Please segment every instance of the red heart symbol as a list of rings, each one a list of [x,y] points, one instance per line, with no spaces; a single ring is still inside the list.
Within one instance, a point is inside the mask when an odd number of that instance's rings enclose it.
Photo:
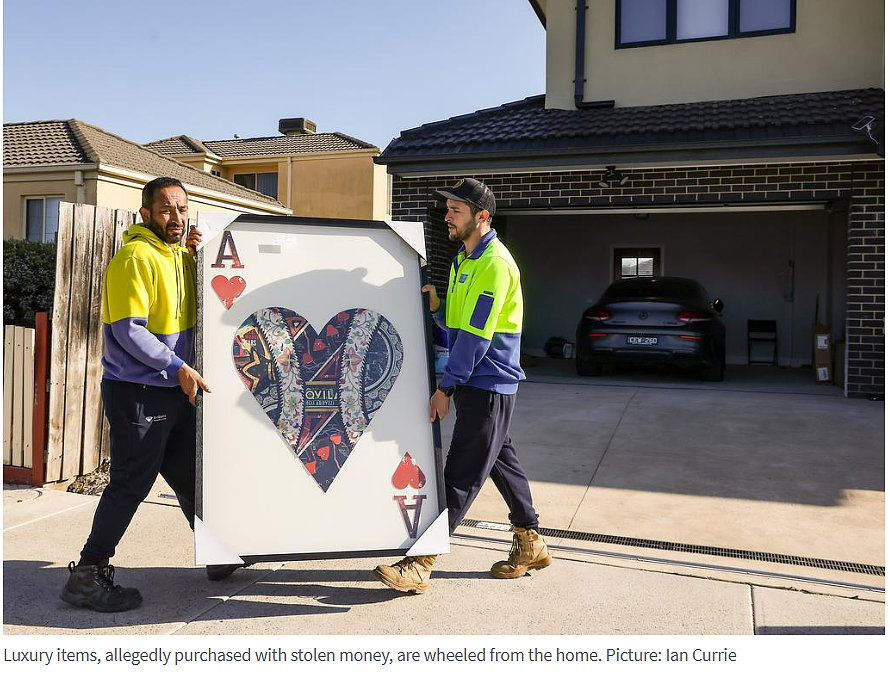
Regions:
[[[410,454],[406,452],[398,466],[392,477],[392,484],[398,489],[404,489],[409,485],[416,489],[420,489],[425,485],[426,479],[424,474]]]
[[[323,460],[328,460],[330,453],[330,446],[320,447],[316,452],[316,455],[320,457]]]
[[[246,282],[241,276],[236,276],[230,279],[222,275],[218,275],[213,278],[211,282],[212,287],[228,311],[233,305],[234,301],[242,294],[246,287]]]
[[[324,341],[320,339],[316,339],[314,342],[313,346],[313,350],[316,351],[324,350],[326,346],[325,342]]]
[[[313,362],[313,358],[311,354],[307,352],[303,354],[302,359],[304,364],[309,364]]]
[[[342,436],[338,433],[335,433],[330,436],[330,438],[334,444],[340,444],[342,440]]]
[[[317,462],[313,461],[305,464],[305,466],[308,471],[311,475],[314,475],[316,471],[316,463]]]
[[[338,335],[339,334],[337,328],[331,325],[327,325],[329,326],[326,329],[326,335],[329,337],[333,337]]]

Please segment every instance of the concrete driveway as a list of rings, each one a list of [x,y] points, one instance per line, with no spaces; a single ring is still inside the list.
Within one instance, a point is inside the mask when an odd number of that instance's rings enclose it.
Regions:
[[[884,403],[843,398],[841,388],[816,384],[808,371],[731,367],[723,383],[705,383],[673,372],[619,371],[603,378],[574,377],[571,361],[544,360],[538,368],[528,368],[529,383],[522,385],[511,431],[531,481],[542,526],[577,531],[884,566]],[[490,482],[469,515],[478,519],[506,522],[502,501]]]
[[[515,581],[495,581],[486,574],[491,563],[506,556],[510,535],[498,526],[507,521],[505,506],[489,482],[453,539],[452,553],[439,561],[430,591],[421,596],[401,596],[378,585],[368,572],[378,560],[334,560],[261,564],[212,584],[191,563],[191,535],[162,480],[139,511],[116,556],[117,582],[139,586],[147,600],[138,610],[124,614],[95,614],[71,608],[58,599],[68,560],[76,556],[89,527],[97,498],[43,489],[4,489],[4,633],[9,634],[535,634],[871,634],[884,632],[884,404],[846,398],[793,377],[777,389],[730,379],[722,385],[625,373],[597,380],[579,379],[567,372],[566,361],[529,369],[530,381],[520,388],[512,434],[530,478],[542,526],[549,529],[555,565]],[[505,616],[504,605],[517,608]]]

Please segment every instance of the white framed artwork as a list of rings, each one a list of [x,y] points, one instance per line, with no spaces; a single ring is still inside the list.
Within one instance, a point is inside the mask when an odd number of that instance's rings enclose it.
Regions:
[[[198,226],[205,234],[198,256],[198,368],[213,391],[199,396],[198,415],[195,556],[198,565],[258,561],[447,553],[448,530],[439,424],[430,424],[428,398],[434,385],[428,312],[420,292],[424,252],[422,224],[414,223],[244,215],[233,219],[213,214],[198,214]]]

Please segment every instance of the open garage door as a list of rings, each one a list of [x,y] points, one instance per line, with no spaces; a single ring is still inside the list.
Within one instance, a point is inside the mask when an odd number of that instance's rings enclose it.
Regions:
[[[523,351],[541,356],[546,339],[557,335],[572,341],[581,312],[595,302],[616,276],[616,251],[656,251],[661,275],[692,278],[702,283],[712,299],[719,298],[724,302],[723,318],[727,331],[727,362],[732,365],[748,363],[747,320],[775,320],[778,331],[778,363],[787,367],[811,364],[813,351],[812,327],[816,320],[831,327],[834,341],[844,337],[845,313],[845,279],[846,213],[832,212],[820,206],[765,210],[726,208],[693,211],[673,209],[645,212],[534,213],[514,210],[504,214],[506,240],[521,269],[526,312],[523,333]],[[757,345],[756,349],[770,349],[770,345]],[[756,352],[755,359],[762,359],[763,352]]]

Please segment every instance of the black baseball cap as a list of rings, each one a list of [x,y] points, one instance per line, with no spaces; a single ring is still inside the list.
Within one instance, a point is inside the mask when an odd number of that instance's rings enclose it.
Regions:
[[[480,209],[488,211],[491,216],[495,215],[496,201],[490,189],[483,183],[472,178],[462,178],[445,190],[437,190],[436,194],[446,199],[453,199],[470,203]]]

